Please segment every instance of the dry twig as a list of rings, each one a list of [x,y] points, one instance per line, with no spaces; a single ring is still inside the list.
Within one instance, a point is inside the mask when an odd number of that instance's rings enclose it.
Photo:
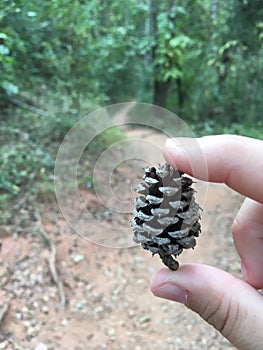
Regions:
[[[56,248],[53,242],[46,231],[45,230],[42,224],[41,218],[39,213],[36,213],[37,221],[37,228],[44,242],[44,243],[48,248],[50,252],[50,253],[47,259],[52,279],[57,286],[58,291],[60,299],[60,303],[63,309],[66,305],[66,298],[63,284],[57,271],[56,264]]]
[[[22,347],[15,342],[15,341],[10,338],[9,341],[10,342],[13,344],[14,348],[14,350],[28,350],[26,348]]]
[[[7,302],[0,310],[0,326],[4,318],[8,311],[9,307],[9,302]]]
[[[23,101],[13,98],[9,98],[10,101],[14,104],[18,105],[18,106],[27,110],[31,112],[39,115],[44,117],[48,117],[51,116],[47,112],[42,110]]]
[[[52,243],[50,250],[50,253],[48,261],[49,265],[50,273],[51,271],[52,278],[54,282],[57,286],[60,297],[60,302],[62,307],[64,308],[66,304],[66,298],[64,290],[63,284],[58,274],[56,267],[56,248],[54,244]]]

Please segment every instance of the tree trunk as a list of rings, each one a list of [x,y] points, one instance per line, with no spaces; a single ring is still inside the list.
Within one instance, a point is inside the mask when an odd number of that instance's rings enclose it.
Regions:
[[[216,22],[217,24],[218,10],[218,0],[212,0],[211,7],[211,18],[215,25]]]
[[[153,64],[154,61],[156,56],[157,40],[157,11],[156,4],[155,0],[149,0],[149,6],[151,15],[150,20],[150,24],[152,36],[154,43],[154,44],[152,47],[152,53],[151,51],[152,57],[151,59]],[[154,72],[155,74],[155,69],[157,68],[154,68]]]
[[[181,78],[177,78],[176,82],[177,88],[178,101],[179,109],[182,110],[184,105],[184,95],[182,83],[182,79]]]
[[[167,103],[168,93],[169,95],[169,90],[171,83],[171,79],[166,80],[168,81],[161,82],[156,80],[155,79],[153,88],[154,90],[153,97],[153,101],[154,105],[165,107]]]

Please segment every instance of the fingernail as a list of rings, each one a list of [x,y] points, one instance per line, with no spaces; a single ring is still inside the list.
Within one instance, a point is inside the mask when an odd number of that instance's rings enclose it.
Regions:
[[[185,291],[182,288],[175,284],[171,283],[167,283],[153,289],[152,290],[153,294],[158,297],[166,299],[184,304],[186,304],[187,299],[187,295]]]
[[[175,140],[177,139],[167,139],[165,143],[163,151],[166,161],[170,164],[175,168],[177,168],[177,164],[176,164],[179,158],[180,158],[184,155],[184,151],[180,144]]]

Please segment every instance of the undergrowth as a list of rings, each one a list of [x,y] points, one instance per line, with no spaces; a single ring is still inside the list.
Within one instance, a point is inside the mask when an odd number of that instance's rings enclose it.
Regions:
[[[13,111],[13,115],[9,114],[1,117],[0,124],[0,162],[1,166],[0,181],[0,223],[7,223],[12,217],[12,203],[20,196],[32,197],[39,201],[54,200],[54,169],[56,157],[59,147],[65,136],[70,129],[80,118],[74,114],[62,116],[60,115],[41,116],[19,108]],[[84,164],[80,164],[78,178],[79,184],[91,189],[93,188],[92,178],[93,162],[99,155],[102,152],[113,143],[123,139],[123,135],[118,128],[110,128],[95,137],[93,142],[90,143],[88,149],[88,157],[84,158],[90,160]],[[90,125],[90,130],[94,126]]]

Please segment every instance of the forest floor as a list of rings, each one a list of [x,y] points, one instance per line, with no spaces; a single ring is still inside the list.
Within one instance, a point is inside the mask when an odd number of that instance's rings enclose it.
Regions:
[[[95,349],[168,350],[235,349],[222,336],[197,315],[179,304],[159,299],[153,296],[149,289],[149,282],[153,272],[162,267],[160,259],[137,246],[126,248],[109,248],[94,244],[80,237],[69,227],[56,203],[48,203],[33,205],[25,197],[16,201],[16,211],[15,224],[2,227],[0,234],[1,243],[0,266],[0,349],[17,350],[78,350]],[[194,250],[184,252],[179,259],[180,263],[189,262],[203,263],[218,267],[240,276],[239,260],[234,248],[231,235],[231,224],[242,202],[242,198],[222,184],[211,184],[207,187],[202,181],[196,183],[197,195],[203,203],[202,230],[197,246]],[[130,226],[131,215],[115,214],[111,217],[94,192],[83,188],[80,193],[86,207],[101,224],[106,223],[108,236],[116,235],[117,228]],[[139,175],[139,170],[125,163],[120,171],[116,172],[114,184],[117,193],[121,192],[122,199],[131,203],[133,195],[129,187]],[[128,138],[142,138],[163,147],[163,136],[150,130],[134,128],[125,131]],[[89,231],[95,233],[98,225],[95,219],[83,223]],[[81,211],[74,203],[70,203],[70,197],[66,205],[73,211]],[[128,232],[132,238],[132,230],[128,228]]]

